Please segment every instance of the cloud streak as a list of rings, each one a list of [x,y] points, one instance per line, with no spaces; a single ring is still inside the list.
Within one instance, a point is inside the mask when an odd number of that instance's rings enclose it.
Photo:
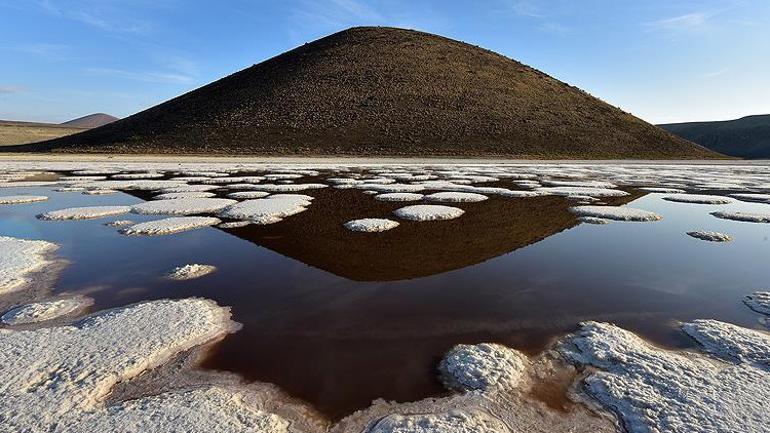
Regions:
[[[195,83],[195,78],[189,75],[179,73],[160,71],[129,71],[120,69],[106,68],[87,68],[83,71],[88,75],[114,78],[152,83],[189,85]]]
[[[0,94],[9,94],[20,93],[24,91],[23,87],[11,85],[0,85]]]
[[[673,17],[647,22],[643,24],[648,30],[653,31],[676,32],[689,32],[701,30],[708,26],[712,18],[718,14],[718,12],[710,11],[697,11]]]

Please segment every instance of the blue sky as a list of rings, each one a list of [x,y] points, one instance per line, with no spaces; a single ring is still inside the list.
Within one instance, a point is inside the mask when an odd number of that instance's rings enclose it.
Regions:
[[[400,0],[286,0],[282,1],[240,0],[199,1],[189,0],[0,0],[0,119],[59,122],[98,111],[124,117],[324,35],[355,25],[384,25],[410,28],[436,33],[492,49],[559,78],[651,122],[730,119],[750,114],[770,113],[770,0],[679,1],[675,0],[559,0],[545,1],[503,0],[454,1]]]

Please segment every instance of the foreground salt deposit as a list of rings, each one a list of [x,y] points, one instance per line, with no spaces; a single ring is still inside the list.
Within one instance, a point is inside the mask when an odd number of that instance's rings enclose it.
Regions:
[[[228,207],[219,212],[220,217],[244,221],[249,221],[255,224],[265,225],[279,222],[285,218],[296,214],[305,211],[311,202],[302,196],[289,194],[278,196],[269,196],[265,198],[249,200],[244,201]]]
[[[188,264],[174,269],[165,276],[168,278],[174,280],[188,280],[202,277],[214,272],[218,269],[212,265],[192,264]]]
[[[702,240],[714,242],[727,242],[732,241],[732,236],[723,233],[712,231],[692,231],[687,233],[688,236]]]
[[[0,345],[6,350],[0,351],[0,405],[4,408],[3,429],[7,431],[23,431],[33,433],[54,432],[157,431],[213,432],[258,431],[269,433],[287,431],[288,423],[281,418],[244,403],[239,391],[215,386],[189,391],[170,391],[105,407],[104,398],[116,384],[128,380],[168,361],[178,353],[215,339],[235,329],[235,324],[229,318],[229,311],[208,300],[186,299],[174,301],[160,300],[103,312],[70,325],[24,331],[0,329]]]
[[[152,201],[140,203],[135,205],[130,208],[131,212],[139,214],[162,215],[187,215],[213,213],[238,202],[236,200],[216,198],[183,198],[181,199],[172,199]]]
[[[739,432],[765,432],[770,418],[765,408],[770,400],[770,376],[766,362],[754,363],[768,358],[768,335],[716,321],[696,321],[685,325],[683,329],[703,345],[706,350],[729,360],[723,365],[702,354],[666,351],[653,346],[630,332],[606,323],[588,322],[581,324],[580,330],[567,340],[561,349],[567,358],[578,365],[589,366],[599,370],[588,375],[583,382],[583,391],[607,408],[617,413],[630,433],[655,432],[692,433],[726,431]]]
[[[57,247],[57,245],[46,241],[36,240],[27,240],[4,236],[0,236],[0,294],[19,289],[30,282],[28,278],[29,274],[38,270],[50,263],[48,257]]]
[[[503,422],[481,411],[464,411],[456,410],[442,413],[405,415],[395,414],[387,416],[371,427],[369,433],[505,433],[510,431]]]
[[[647,222],[660,220],[661,216],[653,212],[644,210],[620,206],[603,206],[588,205],[572,207],[570,210],[578,216],[599,218],[621,221]]]
[[[345,223],[344,226],[349,230],[357,232],[381,232],[393,229],[399,225],[399,223],[393,220],[377,218],[366,218],[362,219],[352,220]]]
[[[516,386],[528,364],[528,360],[526,356],[517,351],[498,344],[486,343],[474,345],[457,345],[448,352],[442,360],[439,366],[439,370],[443,381],[448,388],[463,391],[471,391],[476,390],[485,391],[495,386],[512,387]]]
[[[448,220],[457,218],[463,215],[465,211],[459,208],[441,205],[413,205],[400,208],[394,211],[393,213],[400,218],[413,221],[431,221]]]
[[[770,315],[770,291],[756,291],[751,294],[744,297],[744,303],[750,308],[755,311],[766,315]]]
[[[37,217],[44,220],[69,220],[92,219],[125,214],[127,213],[132,209],[128,206],[92,206],[88,207],[83,207],[67,208],[59,210],[51,211],[41,214]]]
[[[65,316],[83,309],[93,303],[92,299],[78,296],[78,297],[67,298],[35,303],[27,304],[13,308],[2,315],[1,319],[3,323],[10,325],[18,325],[46,321]]]
[[[221,220],[213,217],[172,217],[163,219],[136,224],[119,231],[126,235],[145,235],[150,236],[171,234],[220,224]]]

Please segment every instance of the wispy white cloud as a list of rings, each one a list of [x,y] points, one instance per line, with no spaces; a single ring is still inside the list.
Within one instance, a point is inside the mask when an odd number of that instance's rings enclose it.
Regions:
[[[88,75],[95,76],[110,77],[115,78],[153,83],[176,84],[188,85],[196,82],[195,77],[179,73],[162,71],[129,71],[120,69],[106,68],[87,68],[83,71]]]
[[[541,3],[529,0],[502,0],[503,8],[508,11],[520,17],[528,18],[537,23],[535,28],[541,31],[557,35],[564,35],[571,33],[572,29],[556,20],[552,11],[543,10]]]
[[[535,18],[541,18],[545,17],[539,6],[534,2],[527,0],[505,0],[506,7],[513,12],[518,15]]]
[[[10,85],[4,85],[0,84],[0,94],[9,94],[20,93],[24,91],[24,88],[20,86]]]
[[[37,0],[36,4],[41,11],[49,15],[79,22],[104,31],[119,33],[145,34],[150,32],[152,25],[149,21],[136,16],[131,12],[136,8],[131,4],[122,5],[120,1],[90,0],[81,0],[75,4],[58,0]]]
[[[8,47],[14,51],[35,55],[49,61],[58,61],[65,60],[67,57],[70,49],[69,45],[46,43],[33,43],[29,44],[24,44]]]
[[[723,69],[719,70],[713,71],[707,73],[703,75],[705,79],[706,78],[713,78],[721,76],[727,73],[729,69]]]
[[[715,11],[697,11],[681,15],[643,23],[646,28],[651,31],[678,32],[688,32],[702,30],[706,28],[710,23],[711,19],[720,12]]]

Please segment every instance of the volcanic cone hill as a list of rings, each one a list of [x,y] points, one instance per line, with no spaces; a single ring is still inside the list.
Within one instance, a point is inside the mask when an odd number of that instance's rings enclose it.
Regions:
[[[439,36],[404,29],[364,27],[348,29],[302,46],[132,116],[83,133],[16,148],[21,151],[299,155],[426,156],[488,156],[574,158],[699,158],[719,155],[658,128],[532,68],[487,50]]]
[[[95,113],[65,122],[60,125],[84,128],[95,128],[113,122],[119,118],[103,113]]]

